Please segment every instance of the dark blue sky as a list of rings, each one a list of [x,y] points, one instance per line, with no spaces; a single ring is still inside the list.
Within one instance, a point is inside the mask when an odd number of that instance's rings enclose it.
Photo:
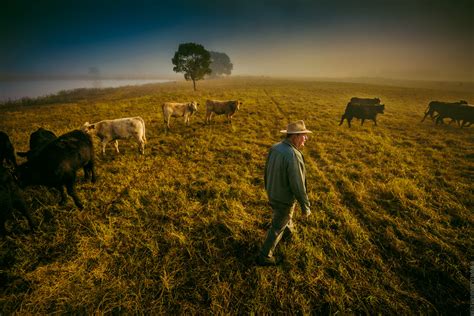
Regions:
[[[171,59],[179,44],[185,42],[197,42],[203,44],[207,49],[227,53],[234,64],[234,74],[334,77],[360,76],[444,80],[474,80],[473,72],[474,30],[473,26],[474,10],[472,0],[346,0],[320,1],[316,0],[222,1],[99,1],[47,1],[3,0],[0,12],[0,74],[87,74],[89,67],[98,67],[103,75],[173,75]]]

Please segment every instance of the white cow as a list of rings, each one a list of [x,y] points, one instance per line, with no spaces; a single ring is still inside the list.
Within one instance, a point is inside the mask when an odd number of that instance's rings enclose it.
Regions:
[[[168,129],[170,128],[170,117],[184,117],[184,121],[186,125],[189,125],[190,116],[197,112],[199,103],[193,101],[188,103],[181,103],[167,102],[162,105],[162,109],[163,113],[164,121]]]
[[[104,120],[96,123],[90,124],[87,122],[83,125],[82,130],[89,134],[97,136],[101,141],[102,147],[102,153],[105,154],[105,148],[107,144],[113,141],[117,153],[119,153],[118,144],[118,139],[127,139],[131,137],[135,138],[139,145],[139,149],[142,154],[144,154],[144,149],[146,141],[144,120],[140,117],[132,117],[130,118],[123,118],[111,120]]]

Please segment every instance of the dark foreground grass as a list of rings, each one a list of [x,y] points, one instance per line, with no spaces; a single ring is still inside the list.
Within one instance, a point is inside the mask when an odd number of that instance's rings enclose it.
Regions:
[[[474,93],[458,89],[416,88],[346,83],[248,78],[198,82],[198,92],[193,92],[189,83],[172,83],[87,92],[63,93],[56,103],[53,98],[0,106],[0,129],[8,133],[18,151],[27,150],[29,134],[41,126],[52,130],[58,135],[79,127],[85,122],[139,115],[146,121],[148,143],[145,156],[138,155],[137,145],[131,141],[121,141],[119,156],[109,147],[104,158],[96,147],[98,182],[94,184],[79,182],[77,191],[86,206],[82,212],[75,208],[71,199],[66,206],[58,206],[59,194],[53,190],[36,187],[25,190],[27,202],[39,227],[36,233],[28,233],[26,221],[19,216],[8,222],[9,236],[0,240],[0,308],[2,314],[91,313],[154,313],[230,314],[283,312],[298,313],[469,314],[469,270],[473,255],[473,228],[474,129],[419,123],[430,100],[474,100]],[[306,222],[297,208],[296,219],[299,230],[296,240],[279,244],[276,255],[283,260],[279,267],[257,268],[253,262],[269,225],[271,214],[263,187],[263,169],[268,148],[282,138],[279,132],[288,122],[302,118],[314,133],[304,150],[313,215]],[[379,116],[379,126],[354,124],[351,129],[337,124],[351,96],[379,97],[386,106],[386,114]],[[173,120],[171,132],[165,133],[160,107],[164,101],[187,101],[193,99],[201,103],[199,115],[191,118],[191,127],[185,127],[182,120]],[[232,126],[218,116],[212,126],[203,125],[206,99],[240,99],[244,103]]]

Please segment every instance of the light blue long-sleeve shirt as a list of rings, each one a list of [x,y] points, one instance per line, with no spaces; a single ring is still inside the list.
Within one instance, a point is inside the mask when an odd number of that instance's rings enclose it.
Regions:
[[[270,203],[285,206],[291,206],[295,200],[299,203],[304,213],[310,212],[310,205],[306,189],[306,173],[303,155],[291,142],[288,138],[272,146],[268,155],[265,167],[265,174],[264,178],[265,186]]]

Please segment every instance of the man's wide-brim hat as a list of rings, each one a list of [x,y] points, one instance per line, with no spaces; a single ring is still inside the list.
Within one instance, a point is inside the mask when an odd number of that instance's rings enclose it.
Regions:
[[[306,129],[305,124],[303,120],[300,120],[289,124],[288,125],[286,130],[282,130],[280,131],[281,133],[290,134],[301,134],[312,133],[312,131]]]

